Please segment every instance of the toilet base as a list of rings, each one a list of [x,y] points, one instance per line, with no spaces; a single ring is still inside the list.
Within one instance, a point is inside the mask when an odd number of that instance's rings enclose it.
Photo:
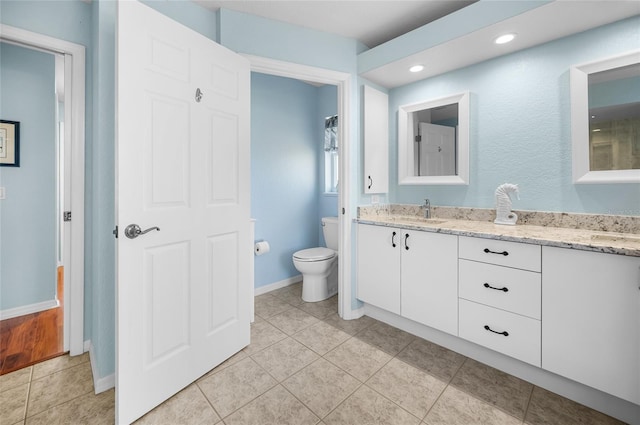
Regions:
[[[329,274],[324,276],[322,275],[303,275],[302,292],[302,300],[305,302],[318,302],[329,298],[337,294],[338,290],[338,286],[337,259],[336,259]]]

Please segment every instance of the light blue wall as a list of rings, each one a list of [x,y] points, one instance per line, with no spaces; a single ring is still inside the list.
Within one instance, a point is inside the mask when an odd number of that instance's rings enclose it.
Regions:
[[[0,22],[9,25],[32,31],[87,46],[91,38],[91,5],[80,0],[52,0],[48,1],[28,0],[1,0],[0,5]]]
[[[19,167],[0,167],[0,185],[6,189],[6,199],[0,200],[0,311],[56,299],[56,179],[55,60],[54,55],[0,42],[0,118],[20,122],[20,148]]]
[[[89,281],[91,285],[89,317],[91,321],[90,332],[94,356],[94,362],[100,376],[107,376],[115,371],[115,319],[116,243],[112,233],[115,226],[115,180],[114,176],[115,164],[115,68],[114,64],[115,52],[115,27],[116,3],[111,1],[92,2],[92,54],[86,59],[92,63],[93,71],[92,100],[93,120],[89,172],[91,180],[88,184],[91,207],[91,248],[93,252]]]
[[[219,13],[218,32],[219,42],[233,51],[333,70],[347,72],[354,72],[356,67],[356,54],[367,48],[355,40],[314,30],[304,28],[226,9],[220,9]]]
[[[0,22],[5,24],[79,44],[86,47],[86,88],[85,102],[86,106],[85,123],[86,164],[85,223],[85,339],[91,339],[92,301],[91,295],[92,291],[91,273],[93,256],[91,227],[93,220],[90,193],[91,176],[92,130],[92,88],[91,39],[91,29],[92,25],[91,10],[91,5],[79,0],[65,1],[57,1],[1,0],[0,5]]]
[[[319,150],[318,184],[317,188],[318,192],[318,209],[319,213],[318,226],[318,240],[321,246],[326,246],[323,233],[320,218],[338,216],[338,196],[335,194],[326,194],[324,191],[325,171],[324,156],[324,121],[326,117],[329,117],[337,114],[337,86],[325,85],[317,89],[317,110],[315,123],[318,127],[316,131],[317,142],[317,146]]]
[[[251,214],[256,220],[255,240],[268,240],[272,251],[255,259],[255,288],[286,279],[299,274],[293,265],[292,254],[298,250],[318,246],[318,171],[319,165],[317,99],[317,89],[311,85],[295,80],[261,74],[251,73]]]
[[[217,41],[217,13],[202,7],[194,2],[185,0],[141,0],[141,2],[180,23],[198,32],[208,38]]]
[[[571,175],[571,154],[569,69],[571,65],[593,61],[637,48],[640,37],[640,17],[635,17],[462,69],[395,89],[390,91],[390,198],[392,202],[419,204],[426,197],[431,199],[432,205],[443,205],[494,208],[494,190],[501,183],[507,182],[520,184],[520,201],[514,201],[514,209],[640,215],[640,184],[626,184],[573,185]],[[470,90],[470,186],[398,186],[397,171],[397,109],[401,105],[440,97]],[[363,202],[368,203],[369,197],[362,197]]]
[[[360,107],[358,99],[359,87],[357,73],[357,54],[365,50],[367,47],[355,40],[303,28],[242,13],[221,9],[218,16],[218,39],[221,44],[239,53],[255,55],[299,64],[312,66],[351,74],[350,89],[345,95],[349,98],[350,126],[349,138],[351,155],[349,159],[350,175],[342,179],[344,184],[349,184],[349,188],[353,196],[349,199],[350,219],[355,217],[359,191],[361,146],[360,139]],[[359,302],[353,297],[352,306],[357,309]],[[352,279],[352,293],[355,293],[355,279]],[[353,249],[351,258],[355,258]]]

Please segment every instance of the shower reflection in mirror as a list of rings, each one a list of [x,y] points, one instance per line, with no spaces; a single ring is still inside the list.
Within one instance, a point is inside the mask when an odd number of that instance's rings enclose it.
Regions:
[[[640,49],[592,62],[570,67],[571,121],[572,155],[572,166],[573,182],[579,184],[622,183],[640,183]]]
[[[589,143],[590,171],[640,169],[640,64],[634,64],[594,73],[588,75],[589,121]]]
[[[447,184],[452,185],[468,185],[469,110],[469,92],[459,94],[417,103],[400,106],[398,112],[398,137],[399,183],[411,185]]]

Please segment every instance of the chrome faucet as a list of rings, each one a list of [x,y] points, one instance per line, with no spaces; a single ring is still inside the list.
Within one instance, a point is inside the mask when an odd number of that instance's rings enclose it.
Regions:
[[[431,217],[431,208],[429,198],[425,199],[425,203],[423,207],[424,209],[424,218],[426,219],[430,219]]]

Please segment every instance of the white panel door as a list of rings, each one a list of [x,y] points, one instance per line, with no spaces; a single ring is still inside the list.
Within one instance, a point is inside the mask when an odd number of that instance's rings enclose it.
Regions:
[[[451,127],[426,123],[419,123],[419,131],[422,138],[422,151],[420,157],[420,175],[425,176],[445,176],[456,175],[455,128]]]
[[[119,2],[117,36],[117,160],[118,244],[116,405],[117,423],[130,423],[241,349],[249,343],[250,256],[249,119],[249,65],[247,60],[147,7],[137,2]],[[131,239],[124,234],[125,227],[135,223],[143,229],[160,228]]]

